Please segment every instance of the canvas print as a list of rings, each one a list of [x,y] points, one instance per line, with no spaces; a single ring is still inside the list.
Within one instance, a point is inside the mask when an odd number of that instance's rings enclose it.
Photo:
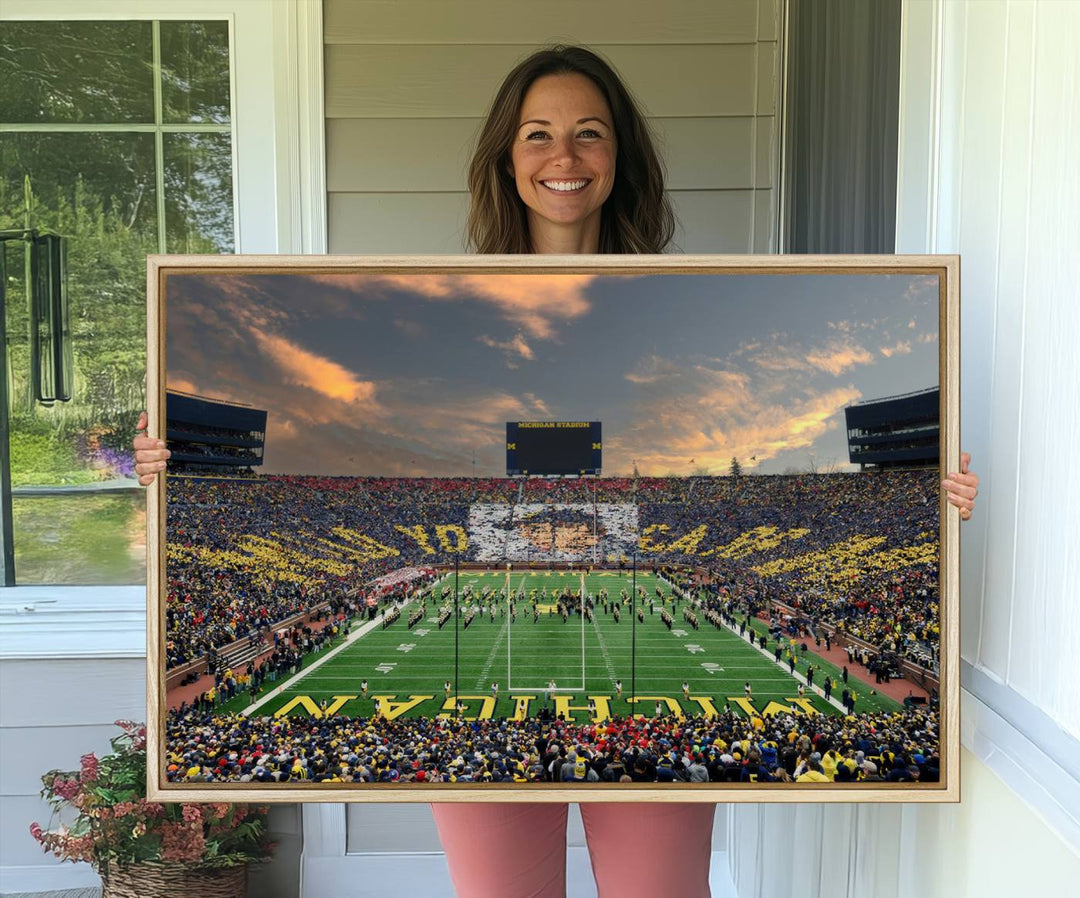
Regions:
[[[446,259],[387,265],[236,260],[223,264],[158,257],[151,313],[159,401],[154,416],[173,453],[150,521],[162,537],[151,560],[154,781],[162,795],[251,794],[261,800],[514,800],[570,791],[574,800],[638,799],[644,790],[677,800],[941,800],[956,796],[950,579],[940,482],[954,400],[944,329],[948,330],[951,265],[846,261],[843,268],[802,261],[752,269],[732,260],[615,268],[453,268]]]

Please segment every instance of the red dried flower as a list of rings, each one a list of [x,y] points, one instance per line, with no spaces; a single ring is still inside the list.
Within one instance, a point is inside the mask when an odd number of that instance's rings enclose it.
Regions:
[[[56,812],[78,811],[75,823],[50,832],[37,823],[30,825],[30,833],[43,849],[62,860],[87,861],[99,869],[109,864],[127,864],[146,858],[148,849],[154,852],[156,859],[198,864],[212,859],[215,866],[230,866],[267,858],[270,854],[264,821],[244,827],[236,825],[255,809],[234,806],[226,802],[181,806],[178,813],[157,802],[148,801],[142,791],[146,769],[145,726],[122,719],[116,723],[125,732],[112,740],[113,752],[103,759],[91,753],[81,757],[81,770],[74,772],[52,770],[42,776],[42,795]],[[207,857],[207,828],[213,833],[212,857]],[[117,794],[132,796],[132,800],[114,801]]]
[[[99,772],[99,760],[92,752],[81,756],[81,778],[83,782],[93,782],[97,780]]]
[[[54,792],[62,798],[69,801],[72,800],[79,791],[80,787],[79,781],[58,776],[54,781],[52,787]]]
[[[205,847],[205,841],[201,829],[182,823],[167,822],[162,825],[162,841],[161,854],[163,860],[187,862],[199,860]]]

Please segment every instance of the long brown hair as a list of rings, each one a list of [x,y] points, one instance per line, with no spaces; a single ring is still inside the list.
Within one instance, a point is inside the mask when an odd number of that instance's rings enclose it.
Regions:
[[[532,253],[525,208],[510,172],[510,151],[524,97],[533,83],[543,76],[557,74],[580,74],[592,80],[604,97],[612,114],[617,146],[614,182],[610,196],[602,208],[599,253],[662,253],[674,234],[674,216],[664,189],[664,172],[645,119],[634,99],[610,65],[593,52],[580,46],[556,46],[535,52],[512,69],[498,90],[482,128],[467,176],[471,199],[467,230],[468,247],[479,253]]]

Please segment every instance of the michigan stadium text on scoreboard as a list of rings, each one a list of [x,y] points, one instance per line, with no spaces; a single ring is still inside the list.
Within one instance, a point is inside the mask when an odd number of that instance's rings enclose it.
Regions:
[[[953,257],[476,257],[421,259],[159,256],[149,258],[149,409],[152,433],[166,435],[172,458],[148,495],[148,795],[151,799],[229,801],[571,800],[780,801],[956,801],[959,781],[957,513],[941,500],[940,477],[958,459],[958,261]]]
[[[599,475],[602,468],[602,451],[601,422],[528,421],[530,422],[506,422],[506,474],[511,477],[518,476]]]

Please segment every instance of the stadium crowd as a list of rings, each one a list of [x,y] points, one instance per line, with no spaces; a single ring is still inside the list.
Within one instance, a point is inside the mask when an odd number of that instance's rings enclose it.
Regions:
[[[925,710],[840,716],[787,714],[748,718],[726,711],[715,716],[606,719],[596,724],[538,718],[516,721],[504,718],[482,721],[451,717],[385,719],[337,716],[320,719],[296,717],[248,717],[191,707],[170,713],[167,722],[167,776],[170,782],[321,782],[350,783],[393,782],[449,783],[462,782],[853,782],[938,782],[940,767],[937,714]]]
[[[636,504],[640,534],[639,565],[693,564],[709,572],[701,586],[715,604],[733,597],[748,608],[760,608],[775,600],[788,604],[810,619],[870,642],[875,648],[922,660],[934,653],[937,639],[937,539],[938,488],[936,471],[774,476],[627,478],[560,480],[488,478],[377,478],[292,476],[221,480],[171,476],[168,483],[167,658],[171,668],[317,605],[367,597],[362,586],[401,568],[468,560],[469,509],[474,503]],[[557,526],[569,513],[558,508],[548,523]]]

